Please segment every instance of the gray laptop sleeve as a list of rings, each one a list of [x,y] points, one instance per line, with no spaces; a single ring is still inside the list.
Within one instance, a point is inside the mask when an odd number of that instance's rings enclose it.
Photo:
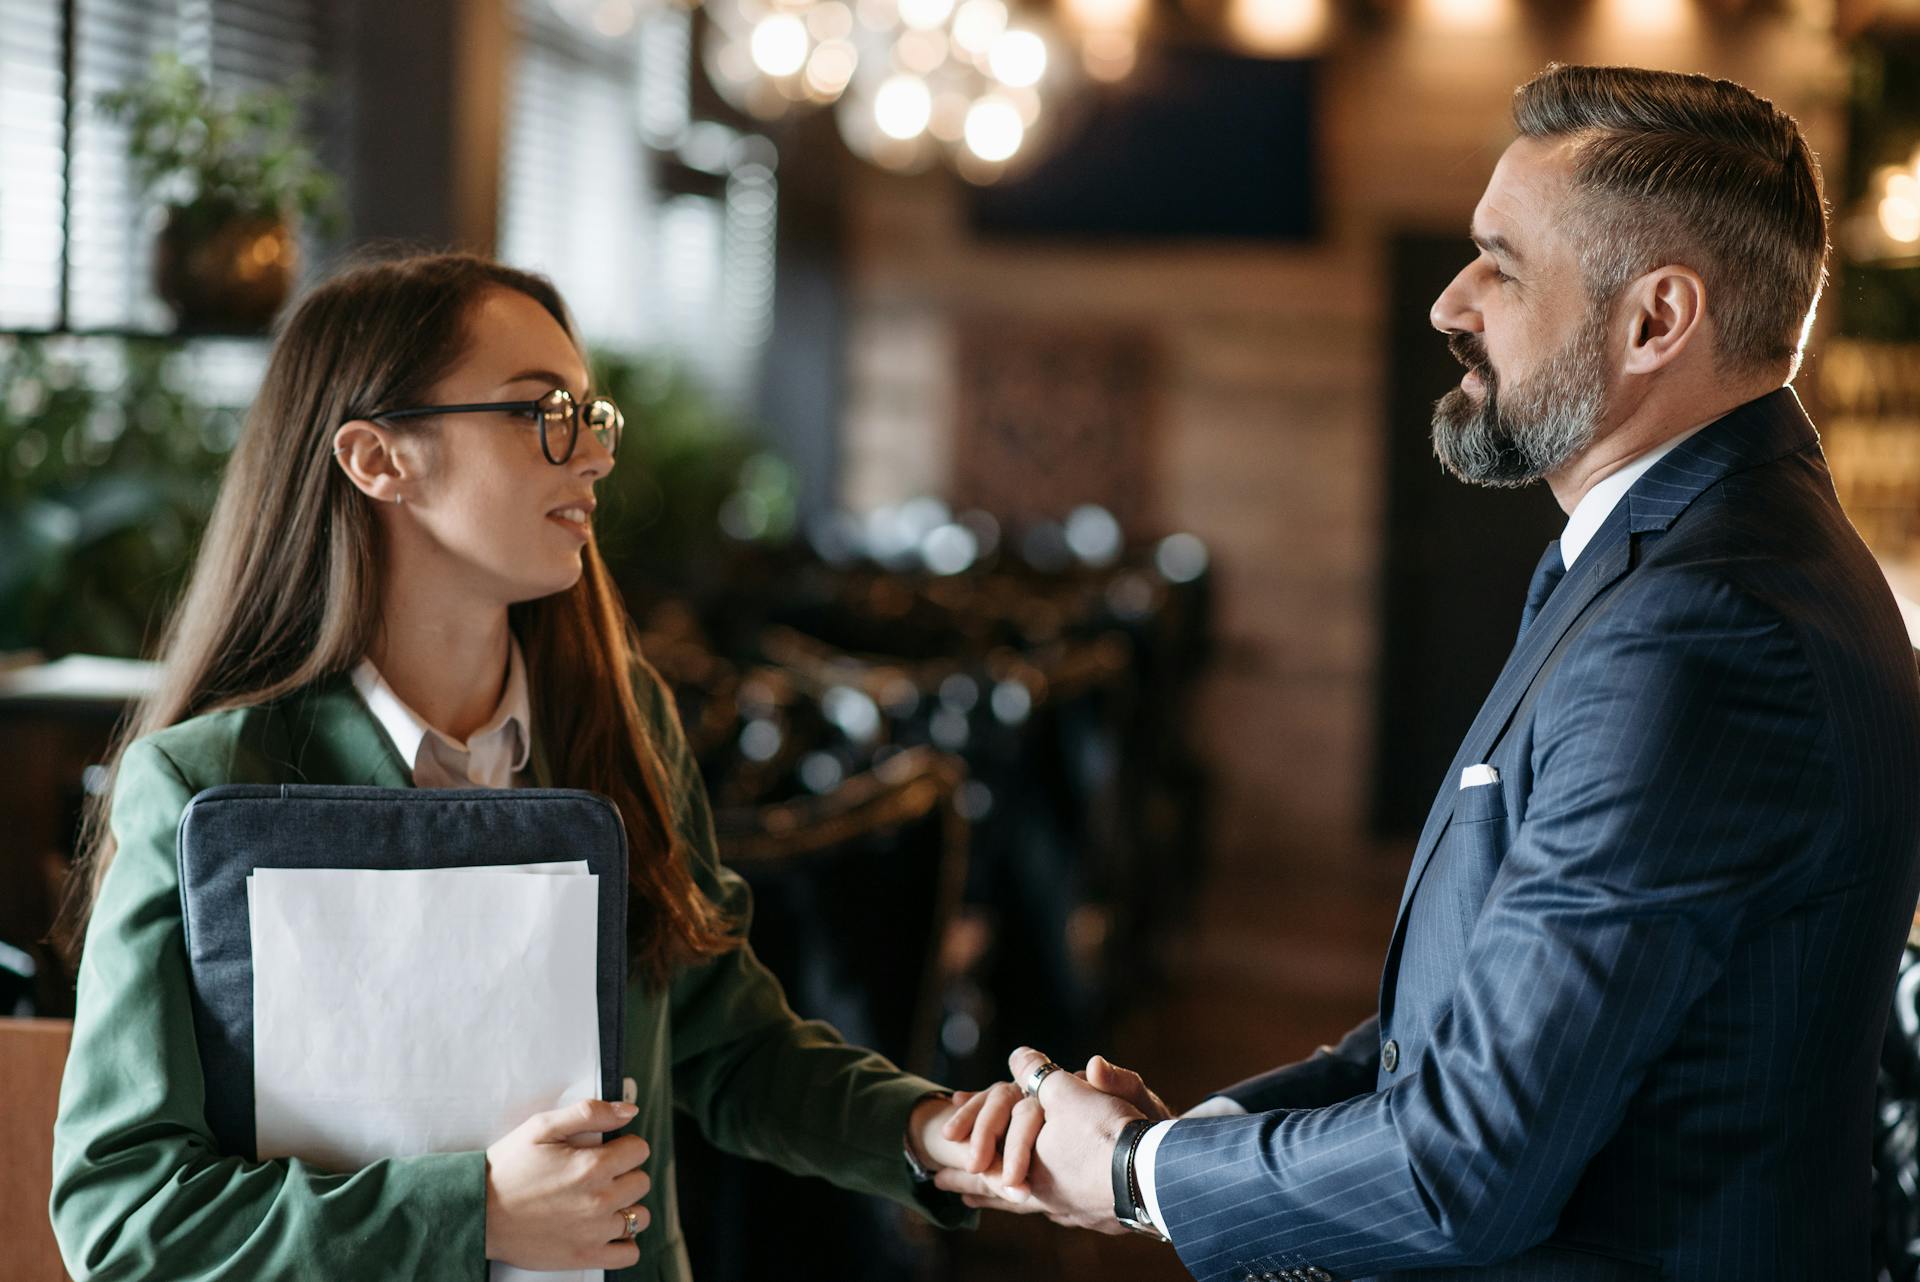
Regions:
[[[623,826],[614,803],[597,793],[560,789],[440,790],[298,785],[223,785],[196,794],[181,817],[177,850],[195,1029],[205,1079],[207,1120],[223,1153],[256,1157],[253,1078],[253,973],[246,879],[254,868],[431,869],[585,860],[599,879],[597,994],[601,1025],[602,1097],[620,1100],[629,854]]]

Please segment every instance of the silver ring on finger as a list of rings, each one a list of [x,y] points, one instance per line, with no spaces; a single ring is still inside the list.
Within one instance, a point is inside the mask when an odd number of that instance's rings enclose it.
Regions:
[[[621,1211],[624,1223],[624,1235],[630,1239],[636,1239],[641,1229],[639,1211],[637,1207],[630,1207]]]
[[[1044,1060],[1024,1077],[1019,1085],[1024,1097],[1031,1099],[1037,1099],[1042,1084],[1048,1075],[1059,1070],[1060,1066],[1050,1060]]]

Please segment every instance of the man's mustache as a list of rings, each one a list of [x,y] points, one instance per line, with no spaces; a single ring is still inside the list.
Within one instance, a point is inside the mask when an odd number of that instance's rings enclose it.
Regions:
[[[1483,382],[1491,382],[1493,373],[1485,351],[1483,340],[1476,334],[1460,331],[1449,335],[1447,341],[1449,350],[1456,360],[1469,369],[1480,374]]]

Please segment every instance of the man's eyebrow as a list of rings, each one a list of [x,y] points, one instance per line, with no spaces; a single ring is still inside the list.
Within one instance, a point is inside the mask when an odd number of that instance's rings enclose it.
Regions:
[[[1508,239],[1500,235],[1492,233],[1480,233],[1469,228],[1469,236],[1473,243],[1484,251],[1507,259],[1517,265],[1524,262],[1524,258]]]
[[[550,387],[571,390],[569,381],[559,374],[547,369],[529,369],[521,372],[503,382],[500,386],[505,387],[515,383],[534,380],[546,382]]]

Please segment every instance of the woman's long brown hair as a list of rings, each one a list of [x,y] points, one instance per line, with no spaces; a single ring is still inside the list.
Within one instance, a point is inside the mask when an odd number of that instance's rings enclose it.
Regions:
[[[334,463],[330,443],[339,424],[423,397],[456,362],[466,342],[465,324],[478,297],[495,288],[514,289],[541,304],[572,337],[571,317],[556,290],[546,279],[470,255],[436,254],[369,263],[339,274],[310,292],[283,321],[260,389],[228,467],[190,579],[163,632],[161,685],[127,720],[109,751],[109,786],[89,801],[60,934],[76,952],[116,846],[107,821],[120,758],[132,740],[203,713],[270,702],[355,666],[374,639],[380,613],[379,529],[369,501]],[[580,580],[568,591],[510,607],[509,618],[527,663],[536,733],[558,783],[611,796],[624,820],[630,844],[630,952],[635,968],[659,984],[680,964],[721,954],[735,944],[724,915],[697,886],[676,823],[666,770],[636,697],[632,679],[642,665],[636,633],[594,543],[588,542]]]

